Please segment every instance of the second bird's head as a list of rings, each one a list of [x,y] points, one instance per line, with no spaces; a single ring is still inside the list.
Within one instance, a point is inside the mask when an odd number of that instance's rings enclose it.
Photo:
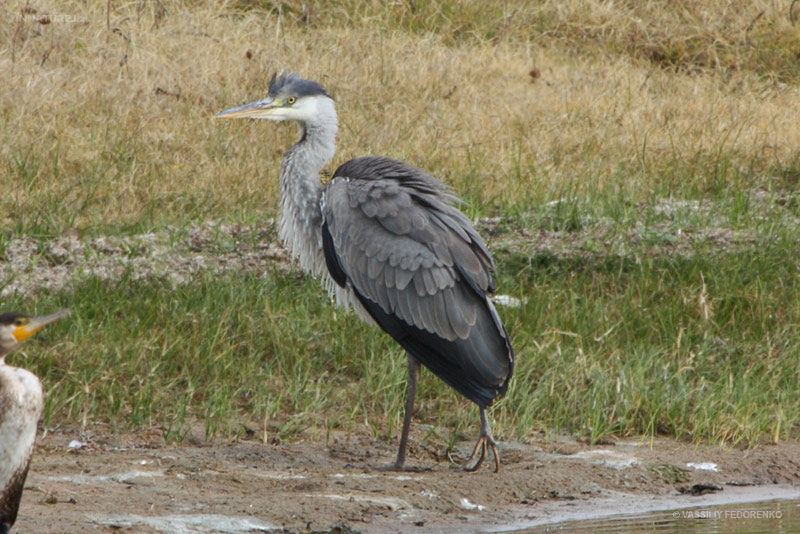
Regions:
[[[297,75],[285,71],[281,74],[274,73],[270,81],[267,98],[223,111],[215,115],[215,118],[241,118],[264,119],[278,121],[285,121],[289,120],[304,123],[312,122],[333,112],[333,100],[319,83],[301,78]]]
[[[6,313],[0,314],[0,363],[6,354],[19,347],[24,341],[49,324],[70,314],[69,310],[61,310],[52,314],[40,316],[32,316],[21,313]]]

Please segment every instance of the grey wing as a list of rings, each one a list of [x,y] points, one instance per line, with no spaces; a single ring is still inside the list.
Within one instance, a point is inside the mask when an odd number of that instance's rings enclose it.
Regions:
[[[327,264],[332,277],[342,286],[349,285],[375,321],[423,364],[457,390],[481,406],[485,406],[504,392],[513,369],[514,355],[506,332],[488,296],[494,289],[491,273],[494,265],[485,245],[466,217],[451,204],[452,198],[436,180],[419,170],[394,160],[373,157],[352,160],[338,169],[325,191],[323,207],[323,242]]]

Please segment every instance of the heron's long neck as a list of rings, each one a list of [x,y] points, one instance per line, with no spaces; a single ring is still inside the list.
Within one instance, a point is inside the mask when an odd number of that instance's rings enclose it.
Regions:
[[[322,222],[320,203],[323,187],[320,181],[319,172],[335,153],[335,138],[338,127],[336,114],[332,101],[323,100],[320,104],[314,121],[300,124],[301,140],[288,150],[283,158],[280,179],[281,208],[280,231],[281,240],[299,262],[303,270],[317,277],[326,271],[324,256],[322,250],[321,226]]]

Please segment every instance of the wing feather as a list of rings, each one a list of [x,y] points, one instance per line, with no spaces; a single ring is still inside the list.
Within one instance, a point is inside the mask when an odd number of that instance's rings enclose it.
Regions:
[[[385,261],[381,261],[377,256],[373,256],[369,258],[368,269],[368,275],[371,280],[376,280],[382,275],[385,263]]]
[[[434,320],[432,323],[434,332],[448,339],[454,338],[453,332],[450,325],[447,313],[446,298],[447,297],[444,291],[435,295],[433,306],[431,308],[434,315]]]
[[[395,285],[396,289],[402,291],[406,288],[413,277],[414,273],[413,271],[402,268],[402,262],[398,267],[394,269],[395,273]]]
[[[459,305],[459,298],[458,300],[459,291],[455,288],[450,288],[446,290],[445,296],[446,294],[445,302],[450,323],[453,330],[459,338],[466,339],[470,332],[470,326],[465,319]]]
[[[454,199],[438,181],[421,171],[397,161],[374,157],[352,160],[339,167],[326,187],[323,214],[324,251],[329,268],[340,268],[353,291],[376,322],[427,367],[464,395],[483,406],[504,392],[513,369],[514,356],[508,336],[487,296],[495,290],[492,275],[494,264],[484,243],[465,216],[452,205]]]

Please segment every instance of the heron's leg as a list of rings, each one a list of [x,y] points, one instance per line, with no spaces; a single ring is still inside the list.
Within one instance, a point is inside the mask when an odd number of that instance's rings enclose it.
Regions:
[[[463,465],[464,470],[470,472],[476,471],[482,464],[487,454],[487,448],[491,448],[495,459],[495,472],[499,472],[500,466],[500,458],[496,443],[493,438],[485,408],[480,408],[481,428],[481,433],[471,456]],[[472,467],[467,467],[480,455],[477,461]]]
[[[408,440],[412,416],[420,365],[419,361],[409,354],[407,363],[408,365],[408,372],[407,395],[405,407],[405,411],[398,452],[394,467],[399,470],[404,468],[406,457]]]
[[[419,361],[409,354],[408,357],[408,372],[407,395],[405,406],[405,411],[399,446],[395,463],[383,469],[388,470],[403,470],[405,465],[408,439],[409,434],[417,383],[420,367]]]

